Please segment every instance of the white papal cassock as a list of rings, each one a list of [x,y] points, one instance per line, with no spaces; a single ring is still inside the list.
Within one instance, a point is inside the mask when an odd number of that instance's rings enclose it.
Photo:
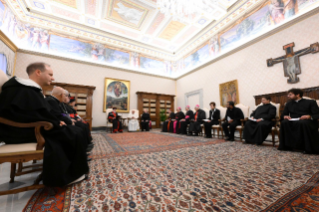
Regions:
[[[130,120],[128,124],[128,131],[135,131],[140,130],[139,121],[137,120],[138,116],[138,112],[136,110],[134,114],[133,114],[131,110],[128,116],[129,119],[130,117]],[[133,118],[135,119],[132,119]]]

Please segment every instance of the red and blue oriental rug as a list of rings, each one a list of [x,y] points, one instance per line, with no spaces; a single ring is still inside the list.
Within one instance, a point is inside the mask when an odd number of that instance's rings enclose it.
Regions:
[[[94,134],[95,147],[92,156],[89,179],[77,185],[58,189],[47,188],[38,190],[29,201],[24,210],[28,212],[43,211],[70,211],[74,212],[117,211],[142,211],[179,212],[214,211],[283,211],[287,212],[294,211],[306,212],[319,211],[319,156],[313,155],[306,155],[296,152],[281,152],[269,146],[262,146],[244,145],[239,142],[224,142],[218,139],[207,139],[196,137],[190,137],[152,132],[146,133]]]

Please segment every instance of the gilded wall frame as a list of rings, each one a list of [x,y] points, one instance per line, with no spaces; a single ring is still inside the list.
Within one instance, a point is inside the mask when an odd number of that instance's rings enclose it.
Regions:
[[[130,81],[109,78],[105,78],[104,98],[103,105],[103,112],[106,112],[107,107],[108,108],[117,107],[117,112],[124,113],[128,113],[130,109]]]
[[[219,85],[220,97],[220,105],[224,107],[226,107],[228,101],[232,101],[236,104],[239,104],[239,95],[238,86],[238,82],[237,80],[233,80],[233,81],[226,82]]]

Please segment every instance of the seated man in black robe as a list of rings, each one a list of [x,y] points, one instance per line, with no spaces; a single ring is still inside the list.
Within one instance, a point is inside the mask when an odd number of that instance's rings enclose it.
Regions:
[[[211,102],[210,105],[211,109],[209,113],[209,117],[207,122],[204,122],[204,123],[206,138],[212,138],[211,130],[213,125],[219,125],[220,113],[220,111],[219,110],[215,108],[215,102]]]
[[[184,119],[185,117],[184,113],[181,111],[181,107],[178,107],[177,109],[177,113],[175,115],[175,121],[173,123],[173,133],[179,133],[177,132],[179,128],[179,124],[180,120]]]
[[[64,100],[62,104],[60,104],[60,106],[64,114],[71,119],[75,126],[80,127],[84,132],[85,130],[85,137],[86,135],[89,142],[89,146],[88,148],[92,149],[94,145],[92,142],[93,139],[92,138],[89,124],[79,117],[76,110],[71,106],[75,104],[75,99],[76,98],[72,97],[72,103],[70,97],[70,96],[69,92],[66,90],[64,90],[65,95],[63,96],[64,98]],[[71,103],[71,105],[69,105],[70,101]]]
[[[16,122],[27,123],[41,121],[46,121],[52,123],[54,127],[51,131],[41,131],[45,139],[45,145],[43,161],[43,173],[42,177],[44,185],[54,187],[59,186],[61,187],[85,179],[85,174],[88,173],[88,164],[86,158],[86,151],[82,134],[73,131],[71,127],[66,125],[49,111],[49,106],[45,100],[42,90],[42,86],[48,86],[54,80],[53,75],[53,71],[48,64],[41,63],[33,63],[26,68],[30,79],[25,79],[14,77],[7,81],[2,87],[2,92],[0,95],[0,117],[2,117]],[[33,128],[24,129],[12,127],[5,125],[0,125],[1,139],[8,144],[29,143],[36,142],[35,134]]]
[[[120,120],[120,115],[119,117],[116,111],[118,109],[115,107],[113,107],[113,111],[108,114],[108,118],[109,122],[113,124],[113,133],[117,133],[118,132],[122,133],[123,131],[122,124]]]
[[[171,121],[175,119],[175,113],[173,112],[169,109],[167,111],[169,114],[169,116],[167,120],[163,122],[162,132],[172,132],[173,130],[173,121]]]
[[[227,109],[225,117],[225,121],[222,125],[222,127],[226,137],[225,140],[228,141],[234,141],[234,133],[236,129],[237,126],[241,124],[241,119],[244,119],[244,117],[243,113],[241,109],[234,106],[234,102],[230,101],[227,104]],[[229,126],[230,132],[229,134],[228,126]]]
[[[70,128],[77,133],[81,133],[82,134],[84,139],[83,140],[84,144],[86,147],[87,152],[88,152],[92,151],[93,145],[91,142],[92,139],[86,131],[80,127],[76,126],[75,123],[76,121],[71,119],[66,111],[64,111],[63,106],[63,102],[67,95],[68,95],[63,88],[59,87],[54,87],[51,93],[51,96],[49,96],[45,99],[48,104],[50,107],[49,112],[54,115],[60,120],[67,124],[65,125],[70,125]]]
[[[141,117],[141,131],[149,131],[149,127],[151,119],[150,118],[150,114],[149,114],[147,109],[145,109],[144,108],[143,113]]]
[[[193,135],[198,136],[198,133],[202,131],[201,124],[202,124],[204,119],[206,119],[206,112],[199,108],[199,105],[196,105],[195,107],[195,111],[196,111],[194,115],[194,120],[193,118],[190,122],[189,131],[188,135],[191,136]]]
[[[194,118],[194,114],[192,110],[190,110],[190,106],[188,104],[185,108],[186,111],[185,118],[180,120],[179,125],[179,127],[177,131],[178,134],[182,134],[186,135],[187,133],[187,127],[189,124],[191,119],[192,120]]]
[[[281,115],[280,138],[280,142],[278,150],[302,150],[306,154],[319,154],[318,118],[319,120],[319,109],[316,101],[312,100],[303,99],[303,91],[300,89],[293,89],[288,90],[288,97],[290,101],[287,102]]]
[[[262,105],[258,106],[254,112],[251,115],[250,119],[245,123],[244,134],[245,144],[254,144],[261,145],[270,133],[274,123],[272,120],[275,119],[276,115],[276,107],[271,104],[270,105],[271,98],[268,96],[263,96],[261,100],[262,104]]]

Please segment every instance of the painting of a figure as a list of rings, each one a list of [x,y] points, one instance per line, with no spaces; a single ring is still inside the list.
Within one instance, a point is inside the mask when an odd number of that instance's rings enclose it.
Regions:
[[[117,107],[118,112],[129,112],[130,88],[130,82],[128,81],[113,79],[105,78],[104,104],[103,109],[105,113],[107,108]]]
[[[109,64],[117,65],[122,66],[129,66],[129,61],[130,57],[129,53],[116,50],[107,48],[105,48],[104,53],[104,61]]]
[[[165,71],[165,65],[163,61],[156,60],[144,57],[140,57],[140,69],[148,73],[164,73]]]
[[[240,103],[239,102],[239,99],[238,84],[237,80],[234,80],[232,81],[220,84],[219,86],[220,94],[220,102],[221,106],[226,107],[228,101],[232,101],[236,104]]]
[[[0,40],[0,71],[3,71],[9,77],[13,76],[15,60],[15,52],[7,46],[4,42]]]
[[[58,36],[56,35],[51,35],[50,38],[50,52],[56,52],[54,53],[64,54],[69,56],[73,56],[83,58],[91,58],[92,56],[92,49],[93,49],[91,44],[72,39]]]
[[[184,59],[185,69],[189,69],[196,66],[197,65],[202,64],[208,60],[209,58],[210,53],[209,52],[209,45],[206,45],[201,48],[186,58]]]

